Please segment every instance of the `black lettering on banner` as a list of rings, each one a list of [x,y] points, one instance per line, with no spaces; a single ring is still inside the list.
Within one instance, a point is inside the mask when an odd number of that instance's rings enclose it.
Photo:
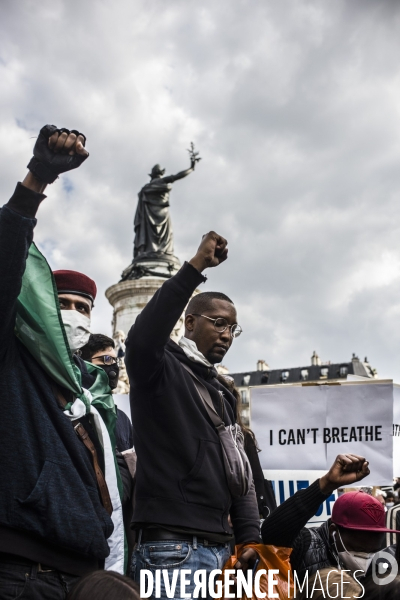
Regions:
[[[367,427],[369,426],[365,426],[365,441],[372,441],[374,440],[373,433],[373,426]]]
[[[325,443],[329,443],[331,442],[330,429],[331,428],[324,428],[323,431],[323,442]]]
[[[355,427],[351,427],[350,436],[349,440],[350,442],[355,441],[357,441],[356,429]]]
[[[312,428],[311,430],[313,433],[313,443],[316,444],[316,433],[318,430],[318,428]]]
[[[334,442],[340,443],[339,436],[339,428],[337,427],[333,427],[332,430],[332,443],[336,443]]]
[[[358,431],[359,435],[359,437],[358,441],[362,441],[362,434],[364,427],[365,426],[357,426]]]
[[[297,429],[297,444],[301,444],[299,443],[305,444],[305,429]]]
[[[400,425],[398,424],[393,424],[393,436],[400,436]]]
[[[270,433],[270,445],[273,445],[273,431],[271,428]]]
[[[287,443],[288,445],[297,443],[295,441],[294,430],[290,428]]]
[[[377,426],[376,424],[375,429],[375,441],[382,441],[382,436],[381,438],[382,431],[381,433],[382,426]]]
[[[286,440],[282,441],[282,440],[281,436],[286,434],[286,430],[282,429],[279,432],[279,444],[282,445],[286,445]]]
[[[348,427],[342,427],[341,430],[341,439],[342,443],[344,443],[348,442],[347,435],[349,434],[347,433]]]

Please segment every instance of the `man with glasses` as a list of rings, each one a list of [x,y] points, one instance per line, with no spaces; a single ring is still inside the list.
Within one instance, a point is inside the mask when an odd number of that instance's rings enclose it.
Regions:
[[[166,281],[139,315],[128,336],[126,346],[126,365],[131,385],[130,395],[135,447],[138,459],[136,477],[135,506],[132,525],[137,531],[137,544],[132,560],[132,577],[139,582],[141,569],[166,569],[171,582],[174,570],[189,570],[186,593],[193,593],[196,581],[195,571],[204,570],[206,579],[212,570],[222,568],[230,555],[230,544],[234,535],[236,544],[259,543],[259,520],[257,503],[253,484],[248,494],[234,499],[229,491],[218,433],[209,416],[191,375],[185,367],[189,368],[209,393],[215,410],[226,426],[236,422],[236,400],[219,378],[214,365],[221,362],[235,339],[241,334],[235,307],[226,295],[216,292],[206,292],[191,298],[198,285],[207,279],[201,273],[207,268],[217,266],[227,259],[227,241],[213,231],[204,236],[196,255],[173,277]],[[184,337],[177,344],[170,339],[170,334],[186,306]],[[238,568],[250,567],[257,556],[253,549],[246,548],[240,557]],[[185,594],[178,584],[174,597],[182,598]],[[161,579],[161,598],[167,598],[165,584]]]
[[[91,334],[88,343],[80,349],[80,355],[83,360],[99,366],[105,370],[109,379],[110,388],[113,390],[117,387],[120,364],[120,360],[117,356],[114,340],[102,334]],[[116,426],[116,444],[117,450],[121,453],[133,447],[133,436],[132,425],[127,415],[116,406],[117,417]]]

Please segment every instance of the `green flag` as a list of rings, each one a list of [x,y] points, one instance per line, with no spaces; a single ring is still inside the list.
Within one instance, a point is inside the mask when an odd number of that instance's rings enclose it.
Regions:
[[[16,335],[54,382],[70,391],[85,404],[86,412],[90,413],[93,405],[100,415],[110,438],[111,450],[114,456],[111,461],[105,457],[106,465],[113,465],[106,472],[106,481],[116,481],[116,493],[119,498],[113,501],[114,511],[112,515],[115,531],[109,539],[111,568],[118,570],[121,559],[117,556],[124,551],[124,538],[120,497],[122,497],[122,483],[115,457],[115,439],[116,411],[107,374],[101,367],[85,362],[88,372],[97,378],[89,389],[90,395],[85,394],[82,388],[82,378],[80,369],[74,362],[68,343],[59,307],[58,294],[52,272],[46,260],[33,242],[29,251],[20,294],[17,301],[17,310],[15,328]],[[70,409],[71,403],[65,407],[65,412]],[[100,442],[104,436],[98,431]],[[110,540],[114,536],[116,541]]]

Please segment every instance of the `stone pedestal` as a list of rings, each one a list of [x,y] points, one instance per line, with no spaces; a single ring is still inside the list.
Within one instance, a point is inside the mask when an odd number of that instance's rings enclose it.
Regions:
[[[158,278],[143,277],[139,279],[122,281],[116,284],[111,286],[106,290],[105,295],[114,309],[112,326],[114,335],[118,331],[122,331],[127,335],[137,316],[143,309],[154,294],[161,286],[166,279]]]
[[[156,292],[166,280],[162,278],[150,277],[144,277],[139,279],[122,281],[116,284],[111,286],[106,290],[105,295],[114,309],[112,327],[113,325],[113,338],[119,330],[127,335],[136,318]],[[182,314],[171,335],[172,339],[176,341],[184,334],[184,315]],[[194,294],[199,293],[199,290],[195,290]]]
[[[112,323],[113,333],[113,337],[116,343],[116,348],[124,350],[125,346],[125,339],[131,327],[134,323],[137,317],[156,292],[165,282],[167,278],[146,276],[136,279],[127,279],[109,287],[105,293],[108,300],[113,307],[113,319]],[[122,362],[118,387],[114,393],[125,394],[129,392],[129,383],[123,359]],[[171,337],[176,343],[184,333],[184,312],[174,327]],[[194,295],[198,294],[200,290],[195,290]]]

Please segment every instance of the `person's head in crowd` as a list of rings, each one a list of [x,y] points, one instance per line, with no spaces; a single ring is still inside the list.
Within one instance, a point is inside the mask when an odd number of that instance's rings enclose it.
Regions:
[[[242,330],[237,321],[237,316],[236,309],[231,299],[223,293],[217,292],[204,292],[195,296],[190,300],[185,313],[185,337],[196,344],[198,351],[213,365],[221,362],[232,344],[234,338],[239,336]]]
[[[386,493],[385,504],[386,508],[388,509],[394,506],[395,502],[395,496],[393,492],[389,491]]]
[[[83,577],[76,583],[67,597],[68,600],[140,600],[140,595],[139,586],[130,578],[113,571],[98,570]]]
[[[361,570],[367,572],[375,554],[385,546],[385,533],[393,531],[386,528],[385,510],[382,504],[375,498],[361,491],[352,491],[344,494],[337,499],[333,507],[331,522],[329,530],[332,544],[342,564],[351,571]]]
[[[108,376],[111,389],[115,389],[118,385],[119,367],[117,355],[114,340],[102,334],[91,334],[87,343],[80,350],[80,355],[82,359],[98,366],[104,369]]]
[[[365,589],[365,595],[363,596],[364,600],[397,600],[400,596],[400,576],[396,576],[391,582],[386,584],[380,585],[375,582],[371,576],[361,583]]]
[[[91,314],[97,292],[97,288],[95,282],[87,276],[77,271],[63,270],[59,270],[53,272],[55,282],[58,294],[59,303],[62,318],[66,334],[71,351],[75,352],[87,343],[90,334]]]
[[[362,597],[363,589],[361,585],[350,575],[344,571],[328,567],[318,571],[308,578],[308,582],[299,594],[296,590],[296,596],[297,600],[320,600],[328,598],[348,598],[350,599]]]

